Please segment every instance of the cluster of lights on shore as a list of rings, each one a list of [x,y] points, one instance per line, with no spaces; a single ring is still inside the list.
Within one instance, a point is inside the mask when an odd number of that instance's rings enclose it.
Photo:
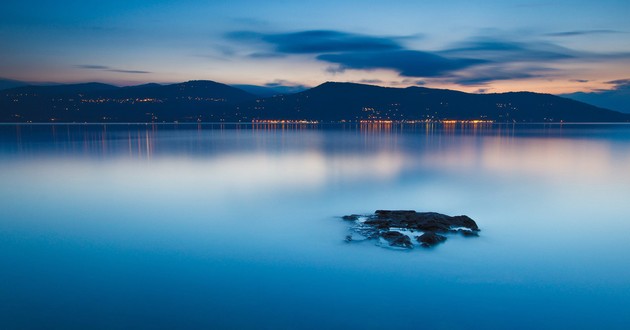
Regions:
[[[427,119],[425,120],[399,120],[401,121],[393,120],[359,120],[354,123],[366,124],[380,124],[384,125],[399,124],[407,124],[430,123],[453,124],[490,124],[495,122],[492,120],[454,120],[450,119],[440,120]],[[322,122],[315,120],[265,120],[256,119],[252,120],[252,124],[319,124]],[[353,123],[353,121],[348,121],[342,120],[337,123]]]

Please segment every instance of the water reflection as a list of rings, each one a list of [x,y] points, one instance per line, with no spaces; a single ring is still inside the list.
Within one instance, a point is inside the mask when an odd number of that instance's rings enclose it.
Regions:
[[[0,265],[7,265],[0,274],[0,320],[10,320],[16,328],[90,328],[95,320],[110,320],[114,329],[153,320],[183,328],[337,328],[386,328],[421,323],[428,328],[533,328],[596,327],[620,328],[627,325],[630,269],[626,260],[630,183],[630,126],[579,125],[444,125],[424,123],[415,125],[226,125],[0,125]],[[474,241],[455,236],[438,249],[403,252],[344,242],[345,226],[336,216],[351,213],[368,213],[377,208],[410,208],[454,214],[465,213],[478,220],[483,234]]]
[[[599,138],[600,126],[573,126],[568,130],[562,126],[535,125],[531,126],[478,124],[447,124],[425,123],[410,125],[386,123],[362,123],[343,125],[260,124],[250,125],[202,125],[0,125],[0,153],[14,156],[5,160],[65,156],[72,157],[121,158],[150,160],[156,156],[168,164],[178,161],[175,157],[182,156],[207,159],[201,167],[206,167],[210,173],[224,173],[228,176],[245,178],[251,182],[272,182],[283,177],[289,181],[312,185],[321,184],[331,177],[353,179],[370,178],[395,178],[408,169],[420,169],[466,171],[470,173],[501,175],[534,175],[548,178],[565,177],[600,180],[614,177],[626,181],[630,151],[625,143],[618,144],[616,139]],[[627,125],[605,130],[607,136],[620,134],[614,132],[628,130]],[[191,168],[190,173],[199,173]]]

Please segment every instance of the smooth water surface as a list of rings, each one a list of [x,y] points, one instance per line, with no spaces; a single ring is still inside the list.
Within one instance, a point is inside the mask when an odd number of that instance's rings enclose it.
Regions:
[[[419,125],[405,126],[353,125],[341,126],[161,125],[1,125],[0,135],[0,329],[91,328],[321,329],[326,328],[364,329],[557,328],[626,328],[630,322],[630,141],[629,125]],[[373,241],[345,243],[348,226],[338,216],[354,213],[370,213],[377,209],[408,209],[470,215],[482,229],[480,238],[449,237],[446,243],[431,249],[395,250],[376,246]]]

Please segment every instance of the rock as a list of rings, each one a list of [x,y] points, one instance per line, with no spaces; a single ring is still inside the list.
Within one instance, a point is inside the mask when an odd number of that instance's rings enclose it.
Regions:
[[[413,248],[413,245],[409,237],[399,232],[393,231],[389,231],[382,234],[381,233],[381,237],[388,241],[391,247],[392,246],[407,248]]]
[[[390,220],[384,219],[370,219],[363,222],[367,225],[369,225],[379,229],[388,229],[392,223],[391,222]]]
[[[352,229],[357,233],[368,239],[376,239],[380,237],[389,242],[391,246],[395,246],[408,248],[412,248],[413,245],[410,238],[398,231],[392,229],[410,232],[419,231],[425,232],[421,236],[417,237],[418,242],[423,246],[428,247],[445,241],[447,237],[436,233],[460,233],[465,237],[477,236],[480,229],[474,220],[467,216],[463,215],[453,216],[432,212],[418,212],[411,210],[377,210],[374,214],[368,215],[360,215],[354,214],[341,217],[348,221],[354,221],[354,225]],[[359,218],[366,218],[366,221],[359,221]]]
[[[463,227],[471,229],[473,231],[479,231],[479,228],[475,221],[467,216],[463,215],[461,215],[457,216],[451,217],[450,222],[451,220],[451,226],[456,227]]]
[[[450,216],[433,212],[418,212],[410,210],[377,210],[374,215],[368,216],[369,219],[365,221],[366,224],[371,225],[380,229],[395,228],[399,228],[414,229],[423,231],[444,232],[448,232],[454,227],[463,227],[477,232],[479,229],[475,221],[465,215],[455,216]]]
[[[430,247],[446,241],[447,237],[435,233],[435,232],[428,231],[421,235],[422,236],[417,237],[418,242],[420,242],[423,247]]]
[[[479,235],[477,231],[467,230],[462,229],[458,229],[457,232],[462,234],[463,236],[468,237],[478,237]]]

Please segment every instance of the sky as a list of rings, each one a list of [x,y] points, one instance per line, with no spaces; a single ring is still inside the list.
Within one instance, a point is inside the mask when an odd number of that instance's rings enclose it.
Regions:
[[[346,81],[396,87],[422,86],[482,93],[526,90],[553,94],[614,90],[629,87],[630,76],[630,0],[486,1],[443,0],[437,1],[354,0],[284,1],[280,0],[164,1],[133,0],[121,1],[20,1],[4,0],[0,5],[0,78],[31,82],[58,82],[69,83],[94,81],[123,85],[132,85],[150,82],[167,83],[202,79],[231,84],[315,86],[327,81]]]

